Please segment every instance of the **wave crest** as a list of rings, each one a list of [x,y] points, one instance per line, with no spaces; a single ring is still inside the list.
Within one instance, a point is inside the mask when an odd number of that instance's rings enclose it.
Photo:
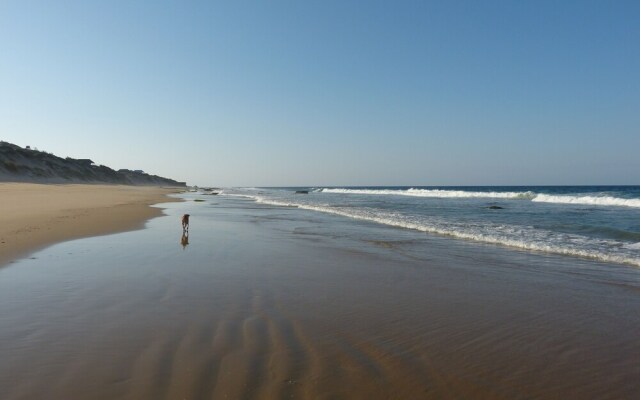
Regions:
[[[412,188],[405,190],[381,189],[354,189],[332,188],[324,188],[319,191],[325,193],[348,194],[379,195],[394,195],[420,197],[441,198],[491,198],[514,199],[532,199],[537,195],[533,192],[491,192],[471,191],[455,190],[433,189],[422,189]]]
[[[568,195],[556,195],[537,193],[531,191],[521,192],[491,192],[437,189],[426,189],[412,188],[404,190],[400,189],[356,189],[334,188],[324,188],[317,191],[325,193],[348,194],[371,195],[387,195],[406,196],[430,198],[490,198],[512,200],[530,200],[534,202],[538,202],[560,204],[570,204],[600,206],[615,206],[640,208],[640,199],[636,198],[628,199],[609,196],[586,195],[582,196]]]
[[[539,194],[533,198],[532,201],[537,202],[541,202],[561,204],[574,204],[585,205],[608,206],[640,207],[640,199],[627,199],[608,196],[579,196],[557,195]]]

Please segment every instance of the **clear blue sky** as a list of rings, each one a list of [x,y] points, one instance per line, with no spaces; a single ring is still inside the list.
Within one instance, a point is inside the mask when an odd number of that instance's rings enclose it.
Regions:
[[[4,1],[0,2],[0,139],[20,145],[31,145],[64,157],[90,158],[109,167],[139,169],[200,185],[242,186],[321,185],[624,184],[640,184],[640,1],[224,1]]]

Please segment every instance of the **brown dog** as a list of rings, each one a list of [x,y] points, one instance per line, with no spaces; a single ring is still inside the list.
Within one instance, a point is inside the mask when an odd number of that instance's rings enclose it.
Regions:
[[[189,227],[189,219],[190,215],[188,214],[184,214],[182,218],[182,223],[183,231],[188,231]]]

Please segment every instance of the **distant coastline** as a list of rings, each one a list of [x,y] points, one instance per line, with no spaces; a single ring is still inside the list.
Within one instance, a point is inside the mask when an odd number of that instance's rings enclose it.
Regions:
[[[140,170],[121,169],[117,171],[102,165],[97,165],[90,159],[84,159],[62,158],[46,152],[28,147],[24,148],[4,141],[0,141],[0,182],[60,183],[89,183],[106,184],[186,187],[186,182],[181,182],[168,178],[148,174]]]

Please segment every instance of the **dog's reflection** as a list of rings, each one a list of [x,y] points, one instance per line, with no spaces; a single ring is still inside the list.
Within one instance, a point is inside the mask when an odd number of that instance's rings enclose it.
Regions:
[[[180,242],[183,248],[184,251],[189,244],[189,235],[188,231],[183,231],[182,236]]]

